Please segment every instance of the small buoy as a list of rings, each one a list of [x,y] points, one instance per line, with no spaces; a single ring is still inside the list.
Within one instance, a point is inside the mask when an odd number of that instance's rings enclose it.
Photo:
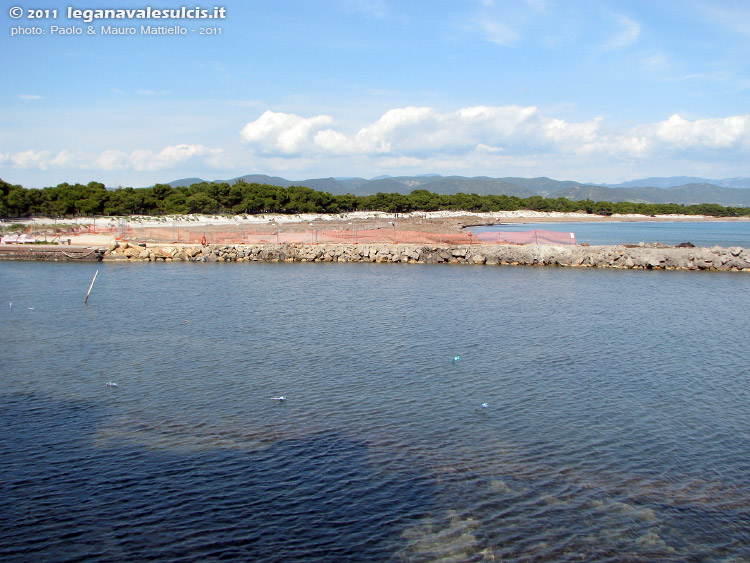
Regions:
[[[459,356],[455,356],[452,360],[453,363],[455,363],[459,361],[461,357]]]

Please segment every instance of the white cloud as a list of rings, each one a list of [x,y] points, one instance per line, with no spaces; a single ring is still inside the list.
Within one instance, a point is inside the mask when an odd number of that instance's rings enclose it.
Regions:
[[[652,72],[663,72],[669,70],[673,66],[669,57],[665,54],[661,52],[651,52],[646,54],[642,58],[642,62],[645,69]]]
[[[264,147],[263,152],[278,152],[289,155],[298,153],[302,150],[304,145],[309,143],[309,137],[333,122],[333,118],[325,115],[316,116],[308,119],[292,114],[266,111],[255,121],[247,124],[241,131],[241,136],[246,142]]]
[[[67,150],[62,150],[55,155],[50,157],[48,161],[48,165],[53,168],[85,168],[87,165],[87,161],[86,157],[80,154],[76,154]]]
[[[611,124],[600,118],[573,121],[533,106],[470,106],[447,111],[421,106],[394,107],[368,122],[340,124],[330,115],[301,116],[296,114],[267,111],[243,127],[238,142],[224,150],[199,144],[175,144],[159,149],[123,150],[115,147],[95,152],[68,150],[45,150],[44,146],[22,151],[0,153],[0,168],[35,171],[59,178],[62,171],[96,171],[103,175],[116,174],[119,182],[123,176],[164,177],[157,171],[174,170],[176,177],[190,171],[231,171],[237,175],[254,171],[300,177],[319,175],[377,175],[385,173],[419,173],[430,172],[473,175],[544,175],[566,179],[589,180],[596,177],[615,182],[619,176],[633,177],[635,169],[646,175],[687,175],[712,169],[717,176],[747,175],[747,157],[750,152],[750,114],[701,119],[673,115],[662,120],[634,125]]]
[[[221,149],[213,149],[198,145],[187,145],[183,144],[166,147],[158,152],[147,150],[136,150],[128,153],[115,149],[108,149],[97,155],[89,153],[62,150],[54,154],[50,151],[39,151],[29,150],[10,155],[8,159],[14,168],[47,170],[51,168],[60,169],[97,170],[109,171],[120,170],[152,171],[172,168],[180,164],[199,158],[208,162],[214,157],[221,153]]]
[[[34,94],[20,94],[18,97],[23,100],[31,101],[43,99],[43,96]]]
[[[14,167],[23,168],[38,168],[44,170],[48,168],[50,152],[48,151],[40,151],[29,150],[11,155],[10,159]]]
[[[132,166],[137,170],[155,170],[172,168],[177,165],[188,161],[196,157],[209,157],[220,152],[222,149],[210,149],[200,145],[194,145],[180,144],[166,147],[157,153],[147,150],[139,150],[132,152],[129,159]]]
[[[123,170],[128,168],[131,164],[129,156],[121,150],[110,149],[104,151],[97,157],[93,161],[93,165],[97,168],[108,171],[117,170]]]
[[[651,127],[655,139],[674,149],[697,148],[723,149],[740,148],[750,148],[750,115],[713,119],[707,119],[692,121],[687,120],[677,115],[673,115],[668,120],[658,123]]]
[[[519,32],[504,21],[496,19],[482,18],[472,22],[472,26],[480,31],[486,40],[501,46],[511,47],[517,43],[521,37]]]
[[[695,155],[696,151],[718,150],[728,152],[746,151],[750,146],[750,115],[692,121],[675,115],[663,121],[624,128],[607,127],[601,118],[578,122],[545,115],[535,106],[477,106],[461,108],[452,112],[441,112],[431,107],[407,107],[388,110],[380,118],[353,131],[335,125],[331,116],[303,117],[293,114],[267,112],[242,128],[242,136],[256,155],[281,158],[298,157],[313,159],[349,157],[375,158],[382,162],[386,159],[429,160],[439,158],[464,159],[468,162],[480,157],[526,158],[532,156],[540,160],[551,157],[600,158],[626,160]]]
[[[623,15],[616,15],[615,18],[620,31],[607,42],[607,47],[611,49],[622,49],[635,43],[638,39],[640,35],[641,27],[639,23]]]
[[[579,123],[571,123],[542,116],[536,107],[513,106],[497,107],[477,106],[462,108],[454,112],[442,113],[430,107],[409,107],[390,109],[375,122],[363,126],[351,135],[340,129],[321,127],[334,124],[330,115],[304,118],[297,115],[267,112],[255,121],[247,124],[241,131],[242,138],[256,151],[263,154],[292,155],[398,155],[421,156],[436,152],[461,154],[471,150],[478,146],[528,149],[534,147],[593,142],[601,120]]]

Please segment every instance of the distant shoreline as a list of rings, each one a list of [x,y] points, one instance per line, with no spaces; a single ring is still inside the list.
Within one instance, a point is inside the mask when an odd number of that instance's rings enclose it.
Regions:
[[[53,222],[58,227],[78,227],[67,234],[59,233],[56,237],[73,245],[107,249],[103,260],[166,261],[326,261],[503,264],[608,267],[634,269],[737,270],[750,271],[750,254],[742,248],[723,249],[689,248],[635,248],[631,245],[603,246],[507,245],[412,243],[404,240],[394,245],[396,233],[441,233],[447,241],[471,226],[534,223],[548,223],[553,231],[555,223],[630,222],[683,222],[750,221],[750,217],[726,218],[695,216],[592,215],[580,213],[547,213],[528,211],[489,213],[444,212],[393,214],[379,212],[326,215],[303,214],[297,215],[210,216],[134,217],[129,218],[97,217]],[[395,235],[393,241],[386,244],[360,239],[360,244],[336,243],[283,243],[283,235],[304,232],[315,233],[339,231],[363,234],[381,228],[385,238]],[[236,230],[248,239],[248,232],[263,233],[264,243],[218,243],[216,233]],[[146,243],[128,242],[119,235],[122,226],[141,234],[160,232],[163,239],[144,237],[135,239]],[[36,218],[23,222],[43,231],[52,221]],[[180,242],[179,232],[203,238],[203,244]]]
[[[355,212],[336,214],[270,214],[225,216],[197,215],[110,217],[82,217],[67,219],[39,218],[5,221],[1,225],[22,224],[42,230],[52,227],[88,227],[88,232],[80,232],[73,235],[73,243],[79,245],[106,246],[114,243],[118,228],[125,222],[131,227],[170,227],[195,230],[235,226],[273,234],[278,229],[284,232],[307,231],[312,225],[329,229],[363,229],[392,228],[394,222],[397,229],[438,233],[459,233],[470,227],[510,224],[541,223],[599,222],[749,222],[750,215],[739,217],[723,217],[680,215],[597,215],[582,213],[539,212],[526,210],[487,213],[475,213],[460,211],[414,212],[409,213]]]
[[[263,224],[268,222],[289,223],[320,221],[325,222],[375,220],[392,220],[407,221],[425,219],[450,223],[462,220],[469,221],[488,221],[493,224],[535,222],[640,221],[750,221],[750,207],[747,215],[736,217],[719,217],[703,215],[690,215],[670,214],[660,215],[622,214],[602,215],[583,213],[546,212],[527,210],[487,212],[452,211],[393,213],[375,211],[360,211],[330,214],[280,214],[276,213],[228,215],[206,215],[196,214],[155,216],[137,215],[121,217],[112,216],[61,218],[43,217],[8,219],[0,223],[52,225],[52,224],[99,225],[124,220],[144,226],[185,225],[249,223],[254,224]]]

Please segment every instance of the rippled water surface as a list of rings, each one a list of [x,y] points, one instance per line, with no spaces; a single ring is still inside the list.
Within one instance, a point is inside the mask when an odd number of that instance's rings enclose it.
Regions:
[[[750,277],[743,273],[661,272],[574,269],[373,264],[82,264],[2,263],[0,269],[4,303],[0,303],[0,515],[1,561],[747,561],[750,557],[750,340],[747,329]],[[87,306],[82,303],[96,268],[100,271]]]
[[[651,222],[643,221],[626,222],[606,221],[600,222],[543,223],[510,224],[475,227],[469,229],[474,232],[549,230],[560,232],[574,232],[578,243],[585,243],[597,245],[634,244],[641,242],[653,242],[672,245],[688,242],[700,247],[710,247],[714,246],[731,247],[738,246],[750,248],[750,221],[688,221],[684,222],[658,221]]]

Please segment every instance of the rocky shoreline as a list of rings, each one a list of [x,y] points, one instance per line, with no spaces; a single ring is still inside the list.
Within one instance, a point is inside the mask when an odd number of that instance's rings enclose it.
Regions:
[[[183,245],[135,244],[126,242],[113,244],[104,255],[104,261],[197,262],[350,262],[497,265],[511,265],[639,269],[734,271],[750,272],[750,250],[739,247],[726,248],[670,247],[654,244],[606,246],[562,245],[442,245],[392,244],[289,244],[225,245]]]
[[[0,247],[0,260],[29,261],[63,261],[96,262],[101,261],[106,253],[105,249],[82,246],[56,245],[32,244],[9,244],[11,245],[2,244]]]

